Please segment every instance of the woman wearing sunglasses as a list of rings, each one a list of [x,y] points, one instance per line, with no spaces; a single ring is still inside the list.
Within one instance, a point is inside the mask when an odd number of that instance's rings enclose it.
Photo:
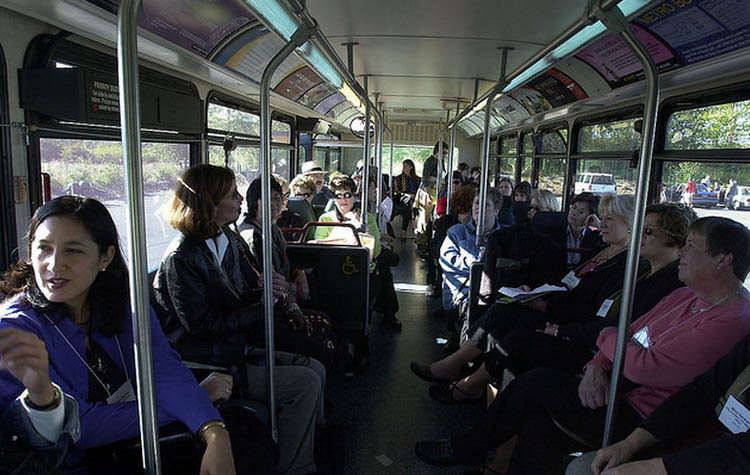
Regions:
[[[305,198],[311,205],[316,192],[316,186],[314,180],[309,175],[299,175],[291,181],[289,186],[291,194],[291,196]]]
[[[334,196],[335,209],[320,216],[319,221],[324,222],[331,222],[352,223],[357,229],[362,229],[362,223],[360,210],[355,196],[356,184],[352,178],[346,175],[340,174],[334,176],[331,181],[330,186]],[[380,239],[380,234],[374,213],[368,213],[367,218],[367,229],[374,239],[371,260],[374,263],[381,250]],[[314,238],[317,240],[323,240],[329,237],[334,227],[318,226],[315,231]]]

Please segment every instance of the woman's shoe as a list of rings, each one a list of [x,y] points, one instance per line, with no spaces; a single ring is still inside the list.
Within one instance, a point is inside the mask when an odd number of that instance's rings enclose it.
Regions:
[[[470,393],[458,388],[457,384],[456,382],[448,384],[440,384],[434,385],[429,388],[429,393],[432,399],[447,405],[464,404],[471,404],[484,399],[484,391],[477,393]],[[464,398],[458,399],[454,397],[454,391],[464,396]]]
[[[421,379],[427,382],[449,382],[452,380],[445,380],[435,377],[432,373],[429,365],[424,365],[420,363],[416,362],[410,362],[410,368],[413,373]]]

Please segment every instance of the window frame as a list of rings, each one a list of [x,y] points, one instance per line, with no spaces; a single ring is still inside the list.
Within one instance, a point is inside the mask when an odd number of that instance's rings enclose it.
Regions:
[[[17,247],[17,234],[13,180],[11,138],[10,134],[11,128],[7,126],[0,126],[0,230],[5,238],[0,241],[0,269],[7,270],[12,262],[13,252]],[[9,101],[6,58],[1,44],[0,47],[0,124],[10,124]]]

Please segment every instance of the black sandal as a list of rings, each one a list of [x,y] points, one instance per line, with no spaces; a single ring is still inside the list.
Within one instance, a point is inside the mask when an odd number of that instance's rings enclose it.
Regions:
[[[431,371],[429,365],[424,365],[418,362],[410,362],[410,368],[413,373],[421,379],[427,382],[449,382],[452,380],[446,380],[440,379],[434,376]]]
[[[480,393],[469,393],[457,387],[457,381],[449,384],[440,384],[434,385],[429,388],[429,393],[431,398],[441,403],[449,405],[462,404],[472,404],[482,400],[484,395],[484,390]],[[454,396],[454,390],[467,397],[463,399],[456,399]]]

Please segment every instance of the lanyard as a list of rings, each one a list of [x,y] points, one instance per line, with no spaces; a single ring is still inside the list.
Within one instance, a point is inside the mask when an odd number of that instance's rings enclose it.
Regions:
[[[92,369],[66,336],[52,320],[45,314],[45,318],[52,324],[68,345],[94,378],[98,381],[109,397],[113,395],[112,394],[104,383]],[[127,368],[125,362],[124,356],[117,334],[114,338],[116,342],[123,366],[123,371],[125,372],[127,380],[129,381],[129,377],[127,375]]]

